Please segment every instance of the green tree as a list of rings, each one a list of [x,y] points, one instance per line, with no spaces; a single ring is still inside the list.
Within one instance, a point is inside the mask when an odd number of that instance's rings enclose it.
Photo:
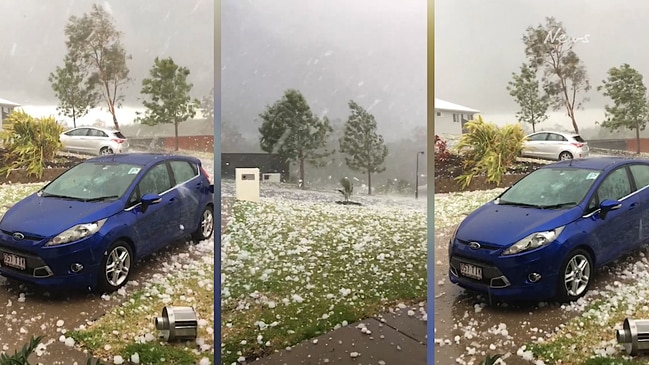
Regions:
[[[590,86],[586,71],[580,59],[573,50],[575,43],[588,43],[588,36],[577,38],[568,37],[563,24],[552,17],[547,17],[545,24],[541,24],[536,27],[528,27],[523,37],[526,56],[533,67],[543,71],[542,81],[543,87],[549,98],[550,105],[556,110],[564,108],[571,120],[575,133],[580,133],[574,111],[581,108],[583,103],[587,101],[587,97],[577,98],[581,91],[585,93],[590,90]]]
[[[130,80],[127,62],[131,57],[127,55],[121,41],[122,33],[117,30],[109,13],[101,5],[93,4],[91,11],[80,17],[71,16],[65,28],[66,44],[68,51],[66,58],[79,62],[81,69],[89,74],[89,82],[97,92],[101,94],[112,116],[115,128],[119,130],[119,123],[116,116],[116,108],[120,107],[123,100],[123,89]]]
[[[303,190],[306,186],[305,177],[305,166],[307,162],[316,167],[323,166],[325,157],[330,156],[332,152],[325,149],[329,137],[333,131],[327,117],[319,118],[313,114],[305,98],[298,90],[290,89],[285,91],[284,96],[271,106],[267,106],[260,116],[263,121],[259,129],[260,137],[260,148],[267,153],[276,153],[285,160],[298,164],[300,185]]]
[[[520,107],[520,109],[516,114],[518,120],[531,124],[534,133],[536,124],[543,122],[548,118],[546,113],[549,106],[549,98],[547,94],[540,92],[539,82],[536,77],[536,70],[532,67],[526,64],[521,64],[520,74],[512,73],[513,80],[508,83],[507,89],[512,97],[513,97]]]
[[[78,63],[66,56],[64,62],[63,68],[57,66],[55,71],[49,75],[49,80],[53,89],[60,103],[57,110],[66,116],[72,119],[74,128],[76,128],[76,119],[86,115],[90,109],[94,108],[99,100],[100,94],[96,92],[94,85],[90,83],[83,71]]]
[[[137,120],[147,125],[155,125],[167,123],[174,123],[175,139],[176,143],[175,147],[176,151],[179,149],[178,128],[179,124],[195,116],[197,110],[200,106],[199,100],[191,98],[190,94],[193,84],[188,82],[188,77],[190,73],[189,69],[178,65],[174,62],[172,58],[160,59],[156,56],[153,66],[150,71],[150,78],[143,79],[141,93],[149,96],[151,100],[144,100],[143,104],[147,110],[142,118],[138,116]]]
[[[211,122],[213,123],[214,121],[214,88],[212,88],[209,94],[201,99],[201,104],[200,104],[202,115],[206,118]]]
[[[624,64],[618,68],[614,67],[608,70],[608,78],[602,81],[602,85],[597,87],[598,91],[603,91],[603,95],[611,98],[613,102],[612,106],[606,105],[605,108],[606,113],[604,122],[600,123],[602,127],[614,132],[624,128],[634,130],[637,142],[637,153],[640,154],[640,131],[644,130],[646,126],[649,113],[649,103],[647,99],[647,89],[643,81],[643,76],[635,69],[628,64]]]
[[[352,100],[349,103],[351,114],[345,124],[344,134],[340,141],[340,151],[345,154],[345,162],[350,169],[367,174],[368,192],[371,196],[372,186],[372,182],[371,177],[372,173],[379,173],[385,171],[384,163],[385,159],[388,154],[388,150],[381,135],[377,133],[377,124],[373,115],[368,113],[365,109]]]

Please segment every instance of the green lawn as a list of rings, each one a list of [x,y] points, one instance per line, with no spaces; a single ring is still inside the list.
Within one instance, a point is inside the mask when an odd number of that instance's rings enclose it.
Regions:
[[[232,215],[222,239],[222,364],[230,364],[238,360],[251,359],[280,350],[338,327],[379,313],[392,303],[418,301],[426,298],[426,214],[424,210],[401,209],[397,206],[373,205],[358,207],[337,205],[331,202],[316,202],[288,199],[264,199],[261,203],[239,202],[234,203]]]

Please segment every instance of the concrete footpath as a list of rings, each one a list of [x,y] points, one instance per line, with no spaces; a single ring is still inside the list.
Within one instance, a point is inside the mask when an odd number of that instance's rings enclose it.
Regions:
[[[254,361],[250,365],[285,365],[302,364],[309,365],[321,364],[386,365],[395,364],[426,365],[426,344],[427,322],[420,306],[411,306],[399,309],[346,326],[315,338],[301,343],[291,348]]]

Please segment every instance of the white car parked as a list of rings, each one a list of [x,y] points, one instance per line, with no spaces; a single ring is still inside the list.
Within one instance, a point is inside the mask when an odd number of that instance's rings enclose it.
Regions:
[[[63,146],[63,151],[94,155],[107,155],[117,153],[126,153],[129,147],[128,140],[120,131],[96,127],[79,127],[66,131],[59,136]]]
[[[528,135],[523,147],[522,156],[552,160],[567,160],[575,158],[585,158],[589,156],[589,148],[588,144],[579,134],[547,131],[542,131]]]

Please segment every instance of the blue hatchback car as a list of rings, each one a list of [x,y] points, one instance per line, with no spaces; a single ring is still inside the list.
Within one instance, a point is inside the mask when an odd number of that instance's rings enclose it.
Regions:
[[[484,293],[490,297],[508,300],[532,300],[555,299],[562,301],[575,301],[587,292],[596,269],[633,251],[649,241],[649,161],[611,157],[603,157],[564,161],[547,165],[527,175],[496,198],[468,215],[457,227],[449,242],[449,275],[452,282],[470,290]]]
[[[210,239],[214,229],[213,200],[214,187],[198,159],[186,156],[138,153],[110,155],[89,159],[68,170],[38,191],[14,205],[0,218],[0,273],[4,276],[39,286],[58,288],[85,288],[107,292],[116,290],[127,282],[135,262],[174,241],[189,236],[196,240]]]

